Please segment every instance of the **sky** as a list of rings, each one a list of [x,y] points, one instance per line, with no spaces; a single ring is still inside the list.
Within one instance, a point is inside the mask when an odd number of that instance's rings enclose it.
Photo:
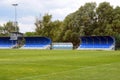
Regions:
[[[52,20],[64,20],[65,17],[69,14],[75,11],[87,2],[96,2],[98,4],[105,1],[108,2],[110,2],[111,5],[115,7],[118,6],[120,6],[120,1],[118,0],[0,0],[0,25],[2,25],[7,22],[10,21],[15,21],[15,7],[11,5],[14,4],[16,4],[17,2],[18,6],[16,7],[17,13],[17,19],[18,25],[20,29],[20,32],[24,33],[27,32],[33,32],[35,29],[35,24],[34,26],[35,20],[37,17],[41,17],[44,16],[45,13],[48,13],[52,15]]]

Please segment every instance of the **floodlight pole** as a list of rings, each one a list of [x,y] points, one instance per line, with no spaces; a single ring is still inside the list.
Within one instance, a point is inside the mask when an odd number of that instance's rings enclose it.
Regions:
[[[16,6],[17,8],[18,4],[12,4],[15,8],[15,20],[14,24],[15,28],[15,32],[18,32],[17,27],[17,11]]]

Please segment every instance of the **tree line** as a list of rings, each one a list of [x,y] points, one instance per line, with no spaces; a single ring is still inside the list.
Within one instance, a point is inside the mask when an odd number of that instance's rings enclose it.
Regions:
[[[2,25],[4,26],[0,25],[0,36],[10,36],[11,31],[12,32],[16,32],[15,31],[19,32],[19,27],[18,26],[14,26],[14,23],[11,21],[8,22],[4,24]]]
[[[115,37],[116,41],[116,46],[119,47],[120,47],[120,8],[119,6],[115,7],[114,7],[108,2],[103,2],[101,3],[97,6],[95,2],[90,2],[92,3],[87,3],[82,6],[76,11],[67,15],[63,21],[59,21],[59,20],[52,21],[52,15],[48,14],[46,14],[41,18],[43,19],[37,18],[36,19],[35,23],[36,29],[35,27],[35,32],[26,32],[25,35],[28,36],[45,36],[51,38],[53,42],[72,42],[74,46],[74,48],[78,46],[80,42],[79,39],[80,36],[111,36]],[[5,33],[5,31],[1,29],[4,27],[0,27],[0,32],[0,34]],[[9,29],[6,30],[9,32]],[[10,30],[12,30],[11,28]],[[4,26],[5,28],[5,25]]]

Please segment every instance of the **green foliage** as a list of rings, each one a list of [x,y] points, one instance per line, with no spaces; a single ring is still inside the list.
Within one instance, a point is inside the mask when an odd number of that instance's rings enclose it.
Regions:
[[[44,27],[43,23],[42,22],[42,21],[37,18],[36,17],[36,22],[35,23],[36,29],[35,30],[36,34],[42,35],[40,34],[42,34],[42,30]]]
[[[3,36],[8,36],[10,32],[15,32],[16,30],[19,31],[19,27],[17,26],[16,28],[13,23],[13,22],[10,21],[6,23],[2,26],[0,26],[0,35]]]
[[[96,7],[96,3],[87,3],[83,6],[82,6],[75,12],[68,15],[65,19],[63,23],[64,24],[63,27],[64,25],[63,29],[64,28],[62,33],[61,34],[65,33],[69,30],[73,31],[72,32],[71,35],[74,31],[75,32],[81,36],[90,36],[94,35],[99,36],[111,36],[118,37],[115,35],[119,35],[120,33],[120,7],[113,8],[110,4],[111,3],[105,2],[101,2],[103,3],[100,3],[98,7]],[[117,39],[119,38],[116,38],[116,44],[119,44]],[[75,42],[79,42],[77,40],[75,41],[74,39],[73,45]],[[66,33],[63,37],[63,39],[65,35],[65,38],[67,34]],[[72,37],[71,39],[68,40],[71,41]]]
[[[120,34],[116,34],[115,36],[116,42],[116,49],[120,49]]]
[[[52,41],[57,41],[58,39],[58,37],[61,31],[61,26],[62,22],[58,20],[54,21],[51,21],[52,17],[52,15],[46,14],[44,15],[42,20],[40,19],[36,19],[35,26],[36,24],[36,34],[40,36],[44,36],[48,37],[52,39]]]
[[[27,32],[26,31],[25,36],[35,36],[37,34],[34,32]]]
[[[71,30],[67,30],[65,33],[64,37],[63,38],[64,41],[67,42],[71,41],[71,37],[72,31]]]
[[[16,28],[13,23],[14,22],[9,22],[11,21],[7,22],[8,23],[4,24],[4,27],[6,31],[5,30],[6,33],[15,32],[17,28],[17,31],[19,31],[18,25]]]
[[[50,33],[52,25],[51,27],[51,20],[52,16],[48,14],[46,14],[43,16],[43,20],[38,19],[37,18],[35,23],[36,27],[36,33],[41,36],[45,36],[50,37]]]
[[[111,3],[105,2],[101,3],[100,4],[96,10],[96,11],[98,17],[97,18],[98,23],[97,21],[98,26],[97,24],[98,29],[97,27],[99,34],[96,35],[102,35],[100,36],[105,35],[109,35],[110,32],[111,34],[112,27],[111,26],[113,18],[113,13],[112,15],[113,11],[113,7],[109,4]],[[107,30],[107,34],[106,32]],[[108,33],[108,31],[109,31],[109,32]]]
[[[40,31],[42,35],[44,31],[44,35],[41,36],[49,36],[54,41],[59,41],[72,42],[75,48],[78,44],[79,46],[79,36],[90,36],[94,35],[99,36],[112,36],[116,38],[116,42],[117,46],[119,44],[119,40],[118,36],[115,36],[120,34],[120,7],[118,6],[115,8],[112,7],[109,2],[104,2],[100,3],[98,7],[96,7],[96,3],[92,2],[91,3],[87,3],[79,8],[78,10],[72,13],[67,16],[66,17],[63,22],[57,24],[57,21],[53,22],[51,20],[52,16],[47,14],[48,15],[43,16],[43,20],[41,25],[45,26],[43,27],[39,29],[40,28],[36,28],[36,29],[39,34]],[[55,25],[56,24],[58,25]]]
[[[80,41],[79,37],[80,39],[80,37],[79,33],[75,32],[74,31],[71,35],[71,41],[73,44],[73,49],[76,49],[79,45]]]
[[[62,21],[56,20],[51,22],[52,25],[52,29],[50,33],[51,34],[50,38],[51,37],[53,42],[57,42],[61,31],[62,30],[62,26],[60,25],[62,25]]]
[[[61,34],[63,37],[63,39],[62,40],[70,42],[72,42],[74,46],[75,47],[79,45],[79,37],[82,36],[88,35],[92,35],[93,30],[95,21],[96,21],[95,19],[96,15],[95,13],[96,3],[86,3],[85,5],[80,7],[79,10],[78,10],[75,12],[68,15],[65,19],[63,23],[63,32],[62,30]]]
[[[5,28],[2,26],[0,26],[0,36],[3,36],[5,32]]]

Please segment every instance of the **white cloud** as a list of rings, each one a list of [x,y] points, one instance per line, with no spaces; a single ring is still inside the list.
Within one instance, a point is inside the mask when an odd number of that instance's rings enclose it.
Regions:
[[[23,33],[27,32],[31,32],[35,30],[35,24],[34,26],[35,18],[34,16],[25,16],[23,17],[22,17],[18,19],[19,23],[20,32],[24,32]]]
[[[34,23],[35,21],[35,16],[24,16],[18,19],[18,21],[22,23],[28,24],[29,23]]]
[[[32,24],[25,24],[19,23],[19,26],[20,32],[24,33],[27,32],[34,32],[35,30],[35,26]]]
[[[29,32],[34,32],[35,30],[35,25],[33,24],[29,24],[31,23],[27,24],[19,23],[18,25],[21,33],[22,31],[22,33]],[[0,21],[0,25],[3,26],[3,24],[7,23],[5,22],[7,21]]]
[[[20,31],[23,32],[30,31],[34,31],[35,25],[34,27],[35,17],[38,16],[39,16],[40,12],[43,16],[45,14],[43,13],[48,13],[52,14],[53,18],[53,20],[60,19],[58,20],[63,20],[68,14],[73,12],[77,10],[80,6],[85,4],[87,2],[97,2],[98,5],[101,2],[105,2],[103,1],[110,2],[111,5],[118,6],[116,5],[120,6],[120,1],[118,0],[1,0],[0,3],[0,7],[1,7],[7,10],[8,9],[13,10],[15,9],[13,9],[11,4],[16,3],[18,3],[19,4],[17,8],[18,10],[18,20],[20,27]],[[1,19],[0,24],[6,23],[5,22],[10,20],[14,20],[14,18],[10,19],[12,18],[8,17],[2,16],[4,17],[0,17],[0,21]]]
[[[58,20],[56,19],[62,20],[69,14],[75,11],[74,9],[67,8],[64,8],[60,9],[55,9],[48,12],[53,15],[52,18],[53,16],[53,20]]]

